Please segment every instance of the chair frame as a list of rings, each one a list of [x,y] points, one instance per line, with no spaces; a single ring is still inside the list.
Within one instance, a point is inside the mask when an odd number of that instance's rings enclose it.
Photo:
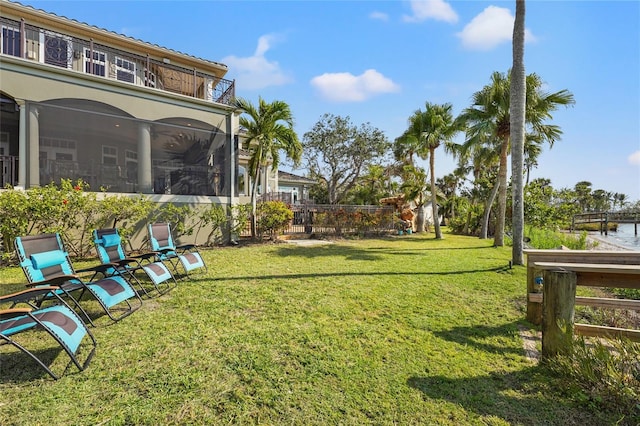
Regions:
[[[59,288],[54,286],[46,286],[29,289],[0,297],[0,303],[11,303],[10,308],[0,310],[0,344],[10,344],[29,356],[56,381],[60,376],[55,373],[37,356],[11,337],[19,334],[24,331],[41,328],[49,334],[64,350],[70,359],[67,369],[73,362],[79,371],[84,371],[90,363],[96,351],[97,343],[93,334],[80,317],[58,294]],[[76,326],[82,327],[84,333],[79,340],[75,349],[71,348],[64,338],[56,333],[48,324],[50,320],[38,318],[44,313],[51,310],[54,305],[58,312],[71,318]],[[76,355],[85,336],[89,336],[92,348],[82,364]],[[55,301],[52,307],[34,309],[30,302],[35,298],[45,298]],[[29,308],[15,307],[23,303],[28,304]]]
[[[165,222],[157,222],[147,226],[150,247],[152,252],[157,253],[157,258],[162,261],[166,261],[170,263],[174,271],[174,276],[180,276],[179,265],[181,265],[184,272],[184,277],[189,276],[189,272],[194,269],[204,268],[205,273],[208,273],[208,268],[195,244],[186,244],[176,245],[172,236],[170,224]],[[191,263],[199,266],[190,267]]]
[[[124,249],[121,238],[117,228],[105,228],[103,229],[97,229],[92,232],[94,244],[99,258],[103,265],[109,265],[112,267],[105,270],[101,270],[100,273],[111,275],[118,273],[130,277],[147,297],[151,296],[145,287],[135,274],[141,270],[151,282],[159,296],[168,292],[176,286],[177,282],[174,276],[162,261],[153,261],[157,258],[157,253],[152,252],[135,255],[127,255]],[[117,244],[106,248],[104,238],[115,235]],[[170,277],[159,276],[153,271],[158,267],[165,271]],[[163,288],[159,287],[161,283],[167,283]],[[170,280],[174,285],[172,286]]]
[[[106,270],[116,265],[99,265],[94,267],[77,270],[74,269],[60,235],[55,233],[16,237],[14,243],[20,264],[28,282],[27,287],[54,286],[59,288],[58,293],[69,297],[91,325],[96,325],[79,302],[87,291],[96,299],[104,311],[111,320],[116,322],[128,316],[142,306],[142,299],[127,280],[120,274],[108,275]],[[124,293],[123,297],[131,292],[131,296],[109,305],[100,297],[98,289],[104,289],[108,292],[109,287],[120,286]],[[52,253],[60,257],[60,264],[55,266],[40,268],[34,265],[33,259],[34,255]],[[110,307],[120,306],[124,303],[128,308],[121,315],[116,316],[112,313]],[[39,307],[48,297],[41,297],[33,302],[32,306]],[[79,274],[92,272],[93,276],[87,281],[81,278]],[[38,250],[29,250],[25,249],[25,243],[38,246]],[[80,290],[80,295],[74,299],[70,294]],[[105,277],[98,280],[94,280],[99,272]],[[134,298],[139,302],[134,305],[129,301]]]

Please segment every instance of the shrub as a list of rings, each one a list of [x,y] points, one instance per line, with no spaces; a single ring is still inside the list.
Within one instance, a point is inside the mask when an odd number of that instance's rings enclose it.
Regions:
[[[589,248],[589,245],[587,241],[587,232],[581,232],[577,238],[575,235],[562,233],[546,229],[542,229],[530,226],[525,226],[525,236],[530,238],[530,245],[535,248],[540,249],[552,249],[557,248],[560,246],[565,246],[570,249],[579,250],[583,250]]]
[[[598,340],[594,340],[587,343],[583,336],[575,339],[571,352],[567,355],[563,355],[552,358],[549,362],[549,367],[558,375],[569,378],[567,391],[579,402],[592,408],[599,409],[607,408],[629,416],[636,421],[640,421],[640,344],[631,342],[627,340],[610,340],[611,348]]]
[[[277,234],[285,229],[294,216],[290,208],[284,203],[280,201],[269,201],[258,204],[257,209],[257,232],[260,237],[267,233],[271,239],[275,238]]]

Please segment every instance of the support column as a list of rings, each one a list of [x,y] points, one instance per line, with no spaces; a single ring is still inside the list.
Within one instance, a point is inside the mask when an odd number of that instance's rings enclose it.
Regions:
[[[40,185],[39,148],[39,111],[37,107],[30,104],[28,114],[28,144],[27,149],[28,161],[26,165],[28,168],[27,179],[25,188],[32,187],[36,187]]]
[[[137,154],[138,158],[138,171],[137,175],[138,181],[137,192],[142,193],[153,193],[152,178],[151,145],[151,126],[147,123],[140,123],[138,129],[138,150]]]
[[[26,188],[27,166],[27,112],[25,100],[15,100],[16,102],[19,107],[19,141],[18,164],[18,180],[17,187]]]

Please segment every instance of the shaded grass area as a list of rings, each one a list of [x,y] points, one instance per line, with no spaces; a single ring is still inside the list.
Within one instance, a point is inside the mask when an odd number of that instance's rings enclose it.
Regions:
[[[0,424],[302,424],[306,425],[417,424],[523,424],[614,424],[620,416],[580,407],[563,391],[564,383],[525,358],[517,325],[524,324],[525,267],[507,268],[512,249],[491,247],[492,241],[448,235],[442,240],[416,235],[384,239],[345,241],[311,247],[277,244],[219,249],[202,252],[210,271],[183,281],[168,295],[146,301],[140,311],[112,326],[102,317],[94,331],[99,345],[91,366],[83,373],[68,372],[60,381],[52,381],[8,346],[0,347]],[[22,273],[17,267],[0,270],[0,293],[22,289]],[[64,360],[40,334],[25,332],[28,343],[51,352],[56,361]]]

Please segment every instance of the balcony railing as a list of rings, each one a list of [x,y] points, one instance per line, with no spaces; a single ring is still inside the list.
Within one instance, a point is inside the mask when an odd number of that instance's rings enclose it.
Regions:
[[[0,155],[0,189],[1,189],[8,185],[12,186],[16,186],[18,182],[18,158],[14,156]]]
[[[52,31],[26,23],[0,17],[0,25],[2,29],[2,54],[14,56],[83,73],[99,76],[109,79],[153,88],[222,104],[230,105],[235,95],[234,81],[228,80],[202,72],[194,68],[190,69],[111,47]]]

